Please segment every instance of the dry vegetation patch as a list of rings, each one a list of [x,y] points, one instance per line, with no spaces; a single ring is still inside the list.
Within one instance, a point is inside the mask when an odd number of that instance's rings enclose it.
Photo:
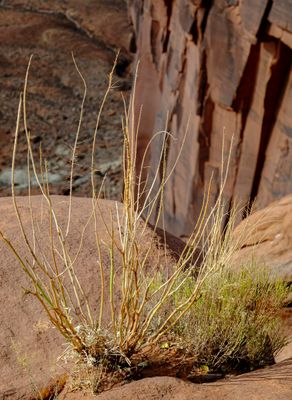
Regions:
[[[137,124],[133,120],[133,98],[123,120],[124,146],[124,183],[123,206],[115,205],[106,217],[101,213],[96,189],[95,168],[96,136],[107,96],[113,86],[113,70],[109,76],[109,86],[97,116],[95,132],[93,138],[91,162],[92,207],[86,224],[80,227],[81,235],[79,247],[72,249],[68,245],[72,215],[72,181],[75,153],[82,124],[83,102],[80,111],[80,120],[71,159],[71,180],[67,224],[61,225],[51,197],[48,181],[48,165],[40,152],[40,160],[36,161],[31,148],[31,132],[27,129],[26,96],[28,81],[28,69],[19,105],[12,165],[12,199],[19,224],[19,231],[30,254],[28,258],[23,258],[10,239],[1,232],[2,238],[14,254],[30,282],[27,292],[36,297],[44,309],[50,321],[69,344],[62,358],[75,362],[72,388],[89,388],[96,393],[122,380],[161,374],[190,378],[210,372],[242,372],[273,362],[273,354],[285,344],[285,338],[280,331],[279,312],[289,292],[284,283],[272,279],[254,263],[245,265],[244,260],[238,272],[233,270],[231,260],[240,240],[232,235],[236,213],[233,209],[227,212],[223,199],[223,192],[229,168],[229,160],[222,162],[222,180],[219,194],[214,206],[209,211],[208,192],[194,230],[177,260],[166,257],[166,249],[158,243],[156,232],[159,224],[163,224],[163,202],[164,188],[176,164],[166,172],[167,143],[170,132],[159,132],[152,140],[158,139],[162,146],[156,174],[145,183],[136,172],[137,133],[130,130]],[[22,116],[28,151],[28,180],[34,177],[48,209],[49,258],[40,243],[39,233],[32,206],[30,210],[33,235],[29,237],[23,222],[14,191],[14,172],[21,114]],[[94,227],[93,234],[96,255],[97,307],[93,308],[77,272],[76,263],[83,245],[84,233],[90,223]],[[97,223],[102,223],[108,239],[99,236]],[[159,247],[165,257],[154,257]],[[76,65],[85,87],[84,99],[86,95],[86,83]],[[150,232],[148,225],[150,220],[155,222]]]

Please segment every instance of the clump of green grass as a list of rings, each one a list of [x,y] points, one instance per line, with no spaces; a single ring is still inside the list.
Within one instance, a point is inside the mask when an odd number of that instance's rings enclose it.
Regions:
[[[266,271],[255,262],[251,262],[247,265],[243,265],[238,271],[231,270],[225,266],[218,270],[202,285],[199,298],[192,307],[187,317],[182,318],[176,328],[176,333],[184,338],[191,352],[197,355],[197,359],[201,365],[207,366],[209,370],[225,372],[236,371],[241,372],[250,370],[273,363],[273,355],[279,351],[285,344],[285,338],[281,333],[281,324],[279,310],[287,299],[287,287],[281,280],[271,280]],[[177,295],[174,304],[179,304],[183,299],[188,296],[194,284],[192,277],[189,281]]]
[[[90,223],[94,225],[96,248],[99,297],[98,313],[94,312],[87,298],[75,268],[76,259],[83,245],[83,233],[77,254],[73,255],[68,244],[72,212],[72,184],[75,154],[82,125],[83,108],[86,95],[86,83],[74,61],[84,86],[84,93],[71,161],[70,195],[68,199],[68,222],[65,228],[61,226],[51,198],[47,177],[48,170],[47,162],[40,159],[39,171],[32,151],[26,113],[26,97],[29,67],[26,75],[24,89],[20,99],[16,128],[12,170],[12,198],[22,236],[31,259],[22,257],[11,241],[0,230],[0,235],[16,257],[31,284],[29,291],[42,305],[49,319],[68,343],[67,357],[73,357],[79,366],[80,375],[86,365],[91,371],[81,383],[86,381],[96,392],[103,388],[106,374],[124,377],[155,363],[159,357],[159,364],[175,362],[178,369],[183,365],[188,372],[203,365],[213,370],[251,369],[271,361],[272,354],[283,346],[284,338],[279,332],[278,313],[286,298],[287,290],[283,283],[271,280],[256,264],[242,266],[236,272],[232,267],[232,258],[241,238],[234,239],[232,234],[235,211],[226,213],[226,206],[223,201],[223,193],[228,171],[229,159],[222,178],[220,191],[215,205],[209,210],[207,191],[200,215],[193,232],[178,260],[172,260],[162,266],[152,258],[159,247],[156,232],[158,225],[163,219],[163,201],[164,189],[177,163],[166,170],[167,142],[171,135],[167,131],[158,133],[152,140],[161,139],[162,145],[159,163],[151,181],[143,182],[142,173],[136,171],[137,132],[140,122],[134,120],[134,94],[123,121],[124,143],[124,182],[123,207],[116,206],[116,216],[111,215],[112,223],[108,224],[100,213],[98,196],[96,192],[94,175],[95,167],[96,138],[101,114],[105,105],[107,96],[113,87],[113,69],[109,76],[109,86],[97,116],[92,146],[92,209],[90,217],[81,231]],[[14,188],[14,172],[21,114],[23,118],[28,150],[28,173],[31,170],[49,210],[48,234],[51,258],[46,257],[44,249],[39,248],[35,217],[30,206],[33,235],[32,240],[28,237],[18,206]],[[102,250],[103,244],[98,232],[98,215],[103,222],[110,238],[108,249],[109,265],[105,265]],[[105,311],[106,301],[109,305],[110,316],[106,319]],[[152,231],[148,230],[148,221],[155,221]],[[105,269],[110,270],[109,279],[105,278]]]

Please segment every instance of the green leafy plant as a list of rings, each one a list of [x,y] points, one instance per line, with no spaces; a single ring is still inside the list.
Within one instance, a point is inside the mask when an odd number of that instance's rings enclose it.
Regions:
[[[19,104],[12,164],[12,199],[23,240],[30,255],[30,259],[21,255],[10,240],[0,230],[0,235],[17,259],[22,269],[29,279],[31,287],[27,291],[38,299],[51,322],[65,339],[69,346],[68,354],[78,360],[79,365],[87,365],[92,372],[86,380],[98,392],[104,374],[130,373],[153,364],[160,353],[159,364],[175,359],[178,365],[185,365],[188,371],[201,366],[209,370],[245,368],[253,368],[262,365],[272,353],[280,349],[284,342],[284,336],[274,334],[279,330],[278,312],[285,300],[287,289],[283,283],[273,281],[254,264],[236,270],[232,268],[232,257],[241,240],[232,236],[235,211],[227,212],[223,199],[223,192],[229,168],[229,160],[222,167],[223,175],[218,199],[211,209],[208,203],[209,195],[207,191],[199,218],[178,260],[165,257],[164,263],[154,257],[158,250],[165,252],[158,240],[156,231],[163,218],[163,205],[164,189],[178,161],[166,171],[167,142],[172,136],[166,131],[157,133],[152,139],[162,143],[159,163],[152,179],[142,180],[142,172],[146,154],[143,158],[141,172],[136,172],[137,134],[140,122],[134,120],[134,94],[123,119],[124,145],[123,155],[124,181],[123,205],[115,205],[115,216],[111,210],[111,224],[107,223],[101,212],[95,186],[95,168],[96,136],[107,97],[113,87],[114,67],[110,73],[108,89],[98,112],[92,145],[91,179],[92,189],[92,212],[82,231],[80,243],[77,253],[73,255],[68,244],[72,214],[72,184],[75,154],[82,122],[84,104],[87,90],[85,80],[74,62],[84,86],[84,93],[80,111],[80,117],[71,159],[70,192],[68,199],[68,221],[66,227],[61,227],[52,199],[48,182],[48,165],[40,152],[39,169],[33,154],[27,121],[26,100],[30,60]],[[23,120],[28,150],[28,175],[32,173],[49,211],[48,235],[49,239],[50,260],[39,245],[37,223],[31,205],[30,209],[33,235],[30,239],[23,223],[14,188],[14,174],[21,115]],[[89,223],[94,225],[99,286],[99,304],[97,313],[92,309],[76,271],[75,264],[83,245],[84,231]],[[108,247],[109,265],[105,263],[102,249],[104,245],[98,233],[98,224],[101,219],[110,238]],[[105,308],[109,305],[109,319],[105,314]],[[150,231],[149,221],[154,219],[154,225]],[[104,272],[109,269],[109,279]]]

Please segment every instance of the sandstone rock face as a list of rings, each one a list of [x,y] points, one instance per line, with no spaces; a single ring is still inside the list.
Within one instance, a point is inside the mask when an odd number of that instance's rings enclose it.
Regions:
[[[166,229],[177,235],[188,235],[198,214],[204,192],[212,174],[213,178],[211,189],[212,198],[216,197],[220,180],[222,137],[224,132],[225,141],[224,154],[225,161],[233,137],[229,172],[224,194],[227,204],[236,199],[244,206],[250,200],[257,199],[257,206],[261,208],[292,191],[291,169],[292,164],[291,149],[292,53],[291,0],[286,1],[216,0],[212,2],[197,0],[170,1],[162,0],[129,0],[129,11],[135,32],[136,60],[140,60],[138,80],[136,91],[136,113],[143,106],[143,113],[140,125],[140,140],[139,145],[140,157],[153,134],[168,127],[175,139],[170,141],[166,168],[170,170],[176,159],[181,145],[185,141],[180,159],[165,192]],[[153,171],[159,152],[159,144],[156,140],[151,147],[150,163]]]

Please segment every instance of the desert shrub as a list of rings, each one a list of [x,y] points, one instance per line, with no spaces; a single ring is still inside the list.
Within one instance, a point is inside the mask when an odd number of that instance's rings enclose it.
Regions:
[[[85,226],[80,228],[83,233],[89,223],[95,225],[95,234],[99,290],[99,304],[97,313],[92,310],[76,272],[75,263],[77,256],[68,245],[68,237],[72,212],[72,182],[75,154],[82,122],[83,108],[86,92],[86,83],[76,65],[84,85],[84,94],[71,162],[70,196],[68,202],[68,222],[66,228],[60,225],[50,194],[47,178],[47,162],[41,159],[39,172],[32,151],[26,113],[26,96],[28,81],[28,69],[25,80],[24,90],[20,97],[12,164],[12,199],[24,242],[30,255],[30,259],[21,255],[14,246],[12,241],[0,231],[1,237],[14,254],[32,286],[28,291],[41,303],[51,322],[63,336],[69,347],[64,357],[72,357],[91,370],[88,380],[97,391],[105,373],[115,374],[120,371],[122,376],[155,362],[154,353],[161,353],[160,364],[172,357],[177,365],[186,363],[189,370],[201,365],[206,365],[212,369],[254,368],[270,361],[272,353],[283,345],[285,339],[279,333],[277,314],[283,303],[287,292],[284,284],[269,279],[256,264],[245,266],[237,271],[231,270],[232,258],[240,240],[232,237],[233,222],[235,218],[234,209],[227,213],[223,198],[223,191],[228,171],[229,159],[222,167],[222,182],[218,197],[213,207],[208,204],[209,195],[207,191],[198,221],[178,260],[172,260],[166,265],[152,258],[158,246],[156,231],[158,225],[163,219],[163,195],[165,186],[176,164],[166,170],[167,141],[170,135],[167,131],[158,133],[152,140],[159,139],[162,144],[159,163],[151,181],[143,182],[141,174],[137,176],[136,167],[137,132],[131,131],[136,124],[133,120],[134,96],[126,113],[123,122],[124,142],[124,188],[122,209],[117,205],[115,215],[111,215],[112,224],[107,224],[100,214],[110,238],[108,247],[109,265],[105,265],[101,249],[103,245],[97,229],[99,205],[94,176],[94,157],[96,150],[96,136],[102,111],[108,94],[112,88],[113,70],[109,76],[109,87],[97,116],[92,146],[92,212]],[[33,231],[33,238],[29,238],[22,220],[14,190],[14,172],[21,114],[24,122],[24,130],[27,140],[29,167],[49,210],[48,234],[51,259],[46,258],[45,250],[38,246],[38,232],[32,206],[30,208]],[[110,317],[105,319],[105,304],[107,300],[110,306]],[[148,227],[148,222],[154,218],[154,225],[151,232]],[[110,269],[109,278],[105,279],[105,269]],[[83,236],[82,232],[78,253],[83,245]]]
[[[176,328],[176,333],[184,338],[191,352],[197,355],[198,364],[207,366],[209,370],[227,372],[249,370],[273,363],[273,355],[279,351],[285,343],[285,338],[281,330],[281,323],[279,310],[286,301],[288,292],[287,287],[282,281],[271,279],[263,268],[254,261],[246,265],[242,265],[237,271],[224,266],[205,281],[200,290],[200,296],[191,308],[187,316],[182,318]],[[177,295],[176,304],[180,303],[192,290],[194,278],[189,278],[188,282]]]

